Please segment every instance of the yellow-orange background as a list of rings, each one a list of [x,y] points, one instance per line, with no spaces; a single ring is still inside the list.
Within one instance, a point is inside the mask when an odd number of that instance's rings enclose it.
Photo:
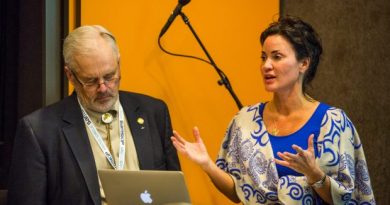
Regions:
[[[112,32],[118,41],[121,54],[121,70],[122,74],[121,89],[147,94],[164,100],[168,104],[174,129],[178,131],[188,140],[192,140],[192,127],[196,125],[200,128],[202,137],[212,158],[216,158],[223,137],[228,124],[238,109],[233,99],[225,88],[216,84],[219,77],[213,67],[203,62],[191,59],[171,56],[166,54],[159,49],[157,42],[158,34],[177,4],[175,0],[152,0],[146,1],[124,0],[81,0],[81,25],[101,24]],[[227,75],[236,93],[243,105],[248,105],[271,99],[269,94],[264,91],[259,69],[261,48],[259,41],[259,36],[262,30],[272,21],[277,19],[279,10],[279,1],[251,0],[242,1],[232,0],[193,0],[181,10],[189,17],[192,25],[216,63]],[[222,205],[234,204],[216,190],[207,176],[201,169],[180,154],[180,160],[192,201],[194,205]],[[168,50],[177,53],[193,55],[207,59],[188,28],[178,16],[162,39],[163,46]],[[70,8],[73,8],[74,1],[70,1]],[[71,9],[70,14],[72,21],[74,13]],[[70,27],[74,25],[71,20]]]

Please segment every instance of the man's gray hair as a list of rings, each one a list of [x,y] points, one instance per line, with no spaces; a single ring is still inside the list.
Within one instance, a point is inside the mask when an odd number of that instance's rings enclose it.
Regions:
[[[97,41],[100,37],[105,40],[110,44],[112,48],[114,53],[119,61],[119,49],[114,36],[108,30],[103,27],[99,25],[93,25],[89,26],[83,26],[79,27],[68,34],[64,41],[63,48],[63,53],[65,65],[72,69],[72,70],[76,68],[76,65],[74,59],[75,55],[87,55],[94,51],[98,50]]]

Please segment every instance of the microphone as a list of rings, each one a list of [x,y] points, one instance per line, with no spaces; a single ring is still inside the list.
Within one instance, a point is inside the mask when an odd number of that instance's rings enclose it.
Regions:
[[[160,33],[159,37],[162,37],[168,29],[176,17],[176,16],[180,14],[182,7],[189,3],[191,1],[189,0],[179,0],[177,5],[176,7],[170,16],[168,20],[162,29]]]

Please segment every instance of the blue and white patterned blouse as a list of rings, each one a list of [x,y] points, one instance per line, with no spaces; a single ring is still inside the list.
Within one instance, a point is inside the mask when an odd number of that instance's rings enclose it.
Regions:
[[[256,105],[242,108],[232,120],[224,138],[216,163],[222,169],[231,175],[235,183],[237,195],[244,204],[284,204],[288,205],[299,204],[325,204],[308,184],[305,176],[298,176],[288,175],[279,177],[273,160],[274,156],[268,133],[262,118],[260,106],[264,106],[263,102]],[[360,204],[369,205],[375,202],[362,145],[357,132],[351,121],[341,109],[329,107],[326,111],[319,127],[319,133],[315,134],[314,141],[316,160],[322,170],[329,176],[331,184],[331,192],[334,204],[346,204],[351,205]]]

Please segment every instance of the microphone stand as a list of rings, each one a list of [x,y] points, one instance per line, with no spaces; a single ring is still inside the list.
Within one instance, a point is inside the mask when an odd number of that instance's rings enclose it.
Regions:
[[[209,60],[211,65],[213,66],[220,77],[220,81],[219,79],[217,83],[221,86],[224,85],[224,86],[229,92],[233,98],[238,108],[240,109],[243,107],[240,101],[234,92],[229,80],[228,79],[228,78],[221,69],[219,69],[210,55],[203,44],[193,28],[187,16],[182,12],[179,13],[179,14],[182,18],[184,22],[189,28],[199,44]]]

